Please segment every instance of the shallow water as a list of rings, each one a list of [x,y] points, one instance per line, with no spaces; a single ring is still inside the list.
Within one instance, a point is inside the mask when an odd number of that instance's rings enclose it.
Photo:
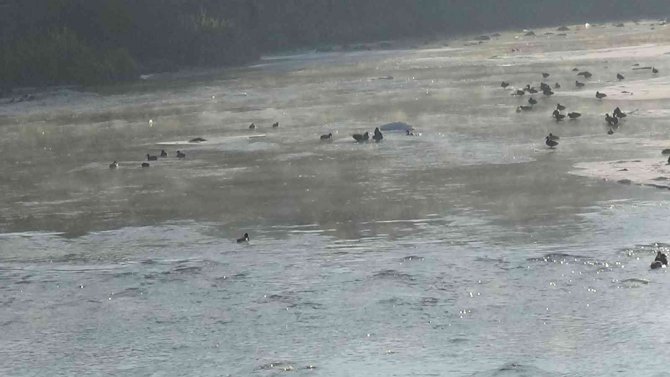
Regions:
[[[61,90],[38,94],[34,102],[0,106],[1,141],[0,179],[0,320],[3,375],[306,376],[557,376],[664,375],[670,340],[666,270],[651,271],[648,266],[657,250],[668,252],[668,190],[619,183],[573,174],[583,163],[659,158],[667,141],[667,56],[670,36],[665,26],[629,25],[625,28],[603,27],[568,32],[566,37],[539,34],[533,39],[509,32],[484,44],[464,47],[465,39],[431,43],[424,48],[272,57],[252,67],[204,74],[158,75],[146,82],[99,89],[96,94]],[[550,99],[536,94],[539,104],[529,113],[514,112],[525,100],[499,87],[500,81],[539,86],[542,71],[553,74],[546,82],[563,84]],[[382,143],[355,144],[350,136],[396,120],[415,125],[421,137],[387,132]],[[602,115],[617,106],[632,113],[613,136],[607,136]],[[557,102],[583,114],[578,121],[555,123],[550,115]],[[653,91],[638,98],[614,95],[612,88],[645,88],[645,81]],[[573,88],[574,66],[595,74],[580,91]],[[162,148],[170,154],[147,169],[138,167],[147,153],[158,154]],[[548,131],[561,136],[559,148],[550,151],[543,143]],[[632,70],[633,63],[658,67],[660,74]],[[252,235],[249,245],[234,242],[245,231]],[[595,100],[595,90],[610,91],[612,98]],[[333,143],[319,143],[319,135],[333,132]],[[623,71],[627,79],[617,84],[615,73]],[[176,149],[186,152],[186,160],[176,159]],[[208,139],[199,144],[185,142],[195,137]],[[118,170],[107,168],[112,160],[120,161]]]

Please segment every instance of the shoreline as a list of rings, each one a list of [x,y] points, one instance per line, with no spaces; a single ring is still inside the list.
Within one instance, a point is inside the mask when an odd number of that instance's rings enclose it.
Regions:
[[[361,52],[428,49],[451,47],[455,48],[474,47],[511,35],[515,43],[522,42],[525,33],[533,30],[538,32],[527,41],[534,41],[541,37],[556,36],[556,31],[560,28],[565,27],[569,29],[566,33],[585,32],[584,24],[556,24],[548,26],[530,25],[523,29],[514,28],[500,29],[477,33],[471,32],[453,33],[455,34],[437,33],[420,37],[411,37],[386,40],[362,41],[349,43],[326,43],[317,46],[279,50],[265,54],[260,54],[244,63],[215,66],[202,66],[192,65],[179,67],[175,70],[170,70],[150,72],[139,72],[136,78],[91,85],[75,84],[64,84],[37,86],[20,86],[3,88],[0,92],[0,106],[10,104],[11,99],[21,95],[51,92],[63,89],[67,89],[82,92],[98,92],[103,89],[129,85],[136,85],[143,82],[150,82],[163,78],[170,80],[176,80],[202,78],[237,70],[253,68],[264,63],[300,56],[334,53],[340,53],[344,54]],[[655,25],[661,21],[657,19],[646,18],[635,20],[615,20],[601,21],[589,24],[591,28],[596,30],[617,22],[634,23],[638,25],[646,24]],[[601,53],[629,48],[649,48],[656,45],[649,42],[646,46],[635,45],[600,49]],[[484,40],[484,36],[490,38]],[[670,49],[670,45],[664,46]]]

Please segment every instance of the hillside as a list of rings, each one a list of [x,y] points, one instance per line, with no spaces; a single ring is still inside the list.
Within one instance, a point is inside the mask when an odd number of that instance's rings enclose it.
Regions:
[[[366,0],[67,0],[0,0],[0,90],[22,85],[93,84],[136,78],[140,72],[175,70],[184,67],[233,65],[255,60],[260,54],[286,49],[429,35],[487,31],[504,28],[639,17],[664,17],[670,13],[670,2],[658,0],[635,2],[624,0],[539,0],[531,2],[520,0]]]

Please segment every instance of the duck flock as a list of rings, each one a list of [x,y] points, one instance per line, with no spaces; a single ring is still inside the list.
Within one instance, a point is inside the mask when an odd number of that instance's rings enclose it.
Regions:
[[[529,84],[521,89],[512,89],[511,95],[516,96],[523,96],[527,94],[532,96],[527,101],[529,105],[521,105],[517,107],[516,113],[532,111],[539,102],[532,95],[541,92],[546,97],[551,97],[554,93],[551,86],[543,82],[539,84],[539,91]],[[608,135],[613,135],[618,128],[621,122],[626,118],[628,114],[624,112],[617,106],[612,112],[612,116],[608,113],[604,114],[605,122]],[[666,255],[658,250],[656,257],[649,267],[652,269],[656,269],[668,266],[668,260]],[[563,121],[567,116],[562,113],[567,107],[558,103],[552,113],[552,118],[557,122]],[[551,133],[545,137],[545,144],[550,149],[556,148],[559,144],[560,137]],[[581,71],[577,68],[573,68],[573,72],[578,72],[576,76],[581,76],[588,80],[594,75],[587,71]],[[658,74],[659,70],[654,67],[640,67],[639,64],[633,64],[633,70],[648,69],[654,75]],[[573,111],[566,114],[570,120],[577,120],[583,114]],[[598,100],[602,100],[607,97],[607,94],[596,90],[595,97]],[[586,84],[575,79],[575,87],[578,89],[584,88]],[[505,89],[511,86],[510,82],[503,81],[499,86]],[[619,81],[625,80],[625,76],[621,73],[617,73],[615,78]],[[540,75],[546,80],[551,74],[544,72]],[[553,89],[560,89],[561,85],[557,82],[553,85]],[[666,149],[661,153],[666,154],[670,154],[670,149]],[[670,166],[670,156],[667,163]]]
[[[511,95],[521,97],[521,96],[530,95],[527,101],[528,105],[519,105],[516,109],[517,113],[533,111],[539,101],[531,95],[541,92],[544,97],[549,97],[555,94],[554,90],[560,89],[561,85],[557,82],[552,86],[544,82],[540,82],[539,86],[539,90],[529,84],[520,89],[512,88],[510,82],[502,81],[500,87],[504,89],[510,88],[512,90]],[[617,130],[621,120],[627,117],[628,114],[624,112],[617,106],[613,111],[611,116],[608,112],[604,115],[607,128],[607,134],[612,135]],[[566,117],[570,120],[576,120],[583,115],[579,112],[573,111],[563,114],[567,107],[558,103],[552,113],[552,118],[557,122],[563,121]],[[545,139],[545,143],[550,149],[554,149],[558,144],[559,137],[550,133]],[[572,69],[578,77],[582,77],[587,80],[594,76],[590,71],[580,71],[577,67]],[[633,64],[633,70],[649,69],[653,75],[659,74],[659,70],[654,67],[640,67],[639,64]],[[606,93],[596,91],[595,98],[601,100],[607,97]],[[575,86],[578,89],[584,88],[587,84],[576,79]],[[617,73],[615,78],[619,81],[625,80],[625,76],[621,73]],[[543,71],[541,75],[543,79],[548,79],[552,74]],[[670,158],[668,161],[670,165]]]
[[[529,83],[516,89],[510,82],[502,81],[500,87],[511,91],[511,96],[522,97],[528,95],[527,104],[517,106],[516,111],[518,113],[534,111],[541,103],[533,95],[537,95],[546,98],[550,97],[563,86],[557,81],[552,85],[541,80],[537,88]],[[617,106],[612,112],[612,116],[608,113],[603,114],[608,135],[612,135],[631,112],[626,113]],[[577,121],[583,114],[574,110],[566,113],[567,107],[558,102],[550,115],[556,123],[563,122],[566,118],[570,121]],[[372,138],[368,131],[351,135],[356,143],[366,143],[370,141],[379,142],[383,141],[383,135],[379,127],[373,130]],[[594,75],[590,72],[574,68],[572,70],[576,75],[574,86],[578,90],[586,87],[587,83]],[[156,161],[160,158],[168,158],[168,154],[165,150],[161,150],[159,155],[146,154],[147,162],[142,162],[140,167],[145,168],[151,167],[149,161]],[[559,144],[560,137],[549,132],[544,141],[546,146],[550,149],[556,148]],[[651,266],[652,270],[667,265],[667,257],[659,252]],[[634,64],[632,70],[650,70],[653,76],[658,74],[659,70],[651,66],[642,67],[638,64]],[[333,142],[333,132],[319,136],[321,142]],[[600,101],[607,98],[607,94],[596,90],[594,97]],[[412,127],[408,127],[405,131],[407,136],[419,136]],[[237,239],[237,243],[247,243],[250,239],[247,232],[241,238]],[[176,150],[176,158],[181,159],[187,158],[184,152]],[[541,72],[542,80],[548,80],[552,73]],[[617,73],[615,79],[620,82],[626,79],[622,73]],[[199,143],[207,140],[199,137],[188,141],[192,143]],[[116,160],[109,165],[110,170],[120,167]],[[248,130],[256,130],[257,126],[254,122],[248,126]],[[279,122],[272,123],[272,128],[279,128]],[[670,157],[667,162],[670,166]]]
[[[161,149],[160,155],[152,155],[148,153],[146,155],[147,161],[156,161],[160,158],[167,158],[168,154],[165,150]],[[177,159],[183,159],[187,156],[184,153],[177,149],[176,154]],[[109,166],[110,169],[115,169],[119,168],[119,163],[115,159]],[[149,162],[142,162],[140,166],[143,168],[147,168],[151,166]]]

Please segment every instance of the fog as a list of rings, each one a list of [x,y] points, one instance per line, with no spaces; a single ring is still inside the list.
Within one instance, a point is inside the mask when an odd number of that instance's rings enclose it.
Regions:
[[[185,66],[173,72],[146,71],[142,78],[83,86],[14,87],[0,103],[0,209],[0,325],[5,356],[0,375],[252,375],[343,375],[548,376],[661,375],[670,356],[662,330],[666,327],[667,268],[649,269],[657,251],[667,251],[670,168],[661,152],[670,144],[667,132],[670,36],[665,21],[650,19],[604,22],[558,10],[552,2],[533,2],[533,7],[487,8],[479,14],[526,12],[499,25],[478,20],[453,35],[416,34],[382,42],[333,42],[332,49],[297,43],[288,50],[268,45],[263,55],[237,67]],[[384,131],[383,141],[356,142],[352,136],[392,122],[405,122],[414,133]],[[553,93],[512,95],[526,86],[538,88],[541,82],[552,84]],[[579,119],[558,121],[551,114],[559,103]],[[604,120],[618,106],[626,115],[614,128]],[[553,11],[557,15],[535,28],[532,21]],[[554,149],[545,144],[548,133],[561,137]],[[648,1],[640,14],[666,5]],[[532,97],[538,102],[526,111],[516,111]],[[168,156],[147,160],[165,150]],[[474,4],[459,11],[476,12]],[[589,80],[576,74],[591,71]]]

